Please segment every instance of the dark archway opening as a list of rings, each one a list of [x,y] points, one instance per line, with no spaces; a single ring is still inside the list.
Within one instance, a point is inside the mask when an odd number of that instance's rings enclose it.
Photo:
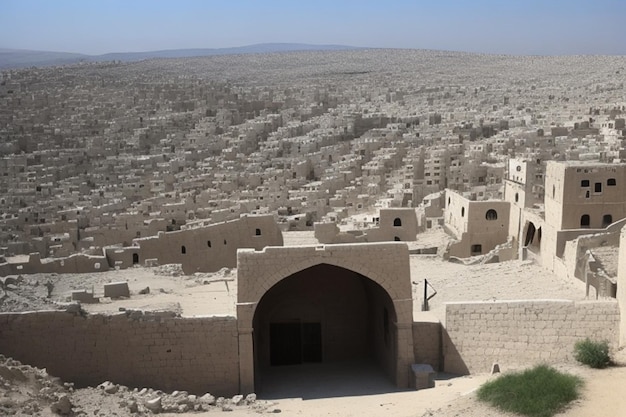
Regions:
[[[139,262],[139,254],[137,253],[133,253],[132,256],[132,261],[133,265],[138,264]]]
[[[282,280],[267,291],[258,303],[253,320],[255,376],[255,390],[265,398],[300,397],[304,399],[353,395],[363,395],[396,391],[395,380],[397,357],[397,345],[396,314],[392,300],[381,286],[367,277],[347,269],[326,264],[321,264],[300,271]]]
[[[540,227],[537,229],[533,222],[528,222],[526,228],[524,242],[524,246],[526,247],[535,253],[539,253],[541,246],[542,232],[542,228]]]

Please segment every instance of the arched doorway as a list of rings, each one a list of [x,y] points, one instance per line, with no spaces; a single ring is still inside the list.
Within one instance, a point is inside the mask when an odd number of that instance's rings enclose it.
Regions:
[[[267,392],[269,384],[281,383],[280,379],[291,379],[282,383],[293,386],[305,373],[307,379],[317,375],[327,382],[337,377],[324,378],[323,372],[331,373],[339,369],[344,373],[352,373],[358,381],[365,369],[369,372],[377,371],[384,380],[384,374],[388,381],[387,389],[393,389],[396,376],[397,351],[396,312],[391,298],[381,286],[367,277],[345,268],[322,263],[299,271],[279,281],[264,294],[256,308],[253,321],[255,384],[257,392]]]

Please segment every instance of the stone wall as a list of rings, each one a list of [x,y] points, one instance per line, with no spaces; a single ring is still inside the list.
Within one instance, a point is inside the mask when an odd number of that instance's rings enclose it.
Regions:
[[[434,370],[439,370],[441,366],[441,345],[442,327],[440,321],[425,321],[414,322],[412,327],[413,333],[413,344],[415,363],[420,364],[428,364],[432,366]]]
[[[443,337],[444,371],[453,373],[484,372],[489,370],[492,363],[497,362],[503,367],[533,364],[539,362],[557,363],[572,360],[574,343],[578,340],[588,337],[595,340],[607,340],[613,349],[617,346],[618,338],[619,314],[617,301],[583,301],[579,302],[560,300],[527,300],[525,301],[457,303],[446,304],[446,326]]]
[[[24,274],[47,273],[80,273],[103,272],[110,270],[107,258],[103,256],[96,256],[81,254],[74,254],[67,257],[57,258],[49,258],[42,260],[39,253],[31,253],[26,262],[16,263],[6,263],[0,264],[0,276]]]
[[[157,259],[159,264],[181,264],[185,274],[192,274],[196,272],[214,272],[224,267],[235,268],[237,264],[237,249],[242,248],[252,248],[259,250],[267,246],[283,246],[283,240],[282,233],[272,215],[263,215],[253,216],[244,215],[240,219],[206,226],[170,232],[161,232],[155,237],[137,239],[133,240],[140,248],[139,256],[141,264],[147,259]]]
[[[96,385],[106,380],[134,387],[152,387],[166,391],[183,390],[199,394],[210,392],[216,395],[233,395],[239,392],[239,367],[236,318],[232,317],[215,317],[181,318],[135,313],[110,316],[98,315],[81,316],[59,311],[11,313],[0,314],[0,353],[32,365],[47,368],[49,373],[80,385]]]

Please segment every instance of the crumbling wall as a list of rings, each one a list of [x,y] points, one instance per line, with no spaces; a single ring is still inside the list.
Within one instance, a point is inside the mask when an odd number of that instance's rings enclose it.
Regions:
[[[0,276],[23,274],[48,273],[79,273],[104,272],[109,270],[109,265],[106,257],[81,254],[75,254],[67,257],[59,258],[48,258],[41,261],[39,253],[31,253],[26,262],[1,264],[0,269]]]
[[[232,317],[214,317],[180,318],[170,316],[142,314],[138,312],[110,316],[98,315],[79,316],[62,311],[45,311],[22,313],[0,313],[0,353],[35,366],[47,368],[49,373],[80,385],[96,385],[106,380],[134,387],[153,387],[164,391],[183,390],[199,394],[209,392],[219,395],[233,395],[239,392],[239,365],[236,318]]]
[[[237,220],[228,222],[208,225],[209,226],[170,232],[161,232],[155,237],[137,239],[133,241],[140,246],[139,258],[143,260],[156,258],[159,264],[181,264],[185,274],[191,274],[197,272],[214,272],[224,267],[235,268],[237,264],[237,248],[251,248],[260,250],[267,246],[283,246],[282,233],[272,215],[260,215],[258,216],[244,216]]]
[[[454,373],[485,372],[489,370],[492,363],[497,362],[503,367],[525,365],[540,362],[555,363],[573,359],[573,348],[576,341],[588,337],[595,340],[607,340],[612,348],[617,347],[618,337],[619,313],[617,301],[584,301],[578,302],[563,300],[525,300],[521,301],[450,303],[446,305],[446,325],[443,336],[444,371]]]

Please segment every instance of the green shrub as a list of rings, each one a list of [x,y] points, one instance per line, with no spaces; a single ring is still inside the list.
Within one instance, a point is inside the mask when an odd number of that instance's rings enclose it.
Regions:
[[[608,366],[611,361],[609,353],[609,349],[608,342],[604,341],[599,342],[590,340],[589,338],[576,342],[574,348],[574,358],[581,363],[589,366],[593,368],[604,368]]]
[[[505,411],[517,413],[533,417],[549,417],[560,411],[569,403],[579,397],[579,390],[582,385],[582,380],[576,376],[560,372],[546,365],[540,365],[531,369],[518,373],[505,374],[494,380],[483,384],[477,392],[478,399]]]

